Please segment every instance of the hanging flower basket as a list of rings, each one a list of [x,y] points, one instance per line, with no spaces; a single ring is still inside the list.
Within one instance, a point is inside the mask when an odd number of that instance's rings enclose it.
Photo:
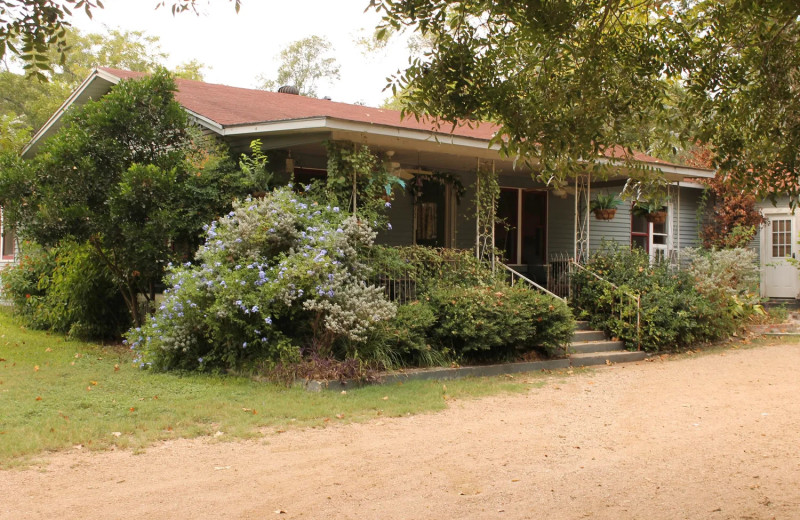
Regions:
[[[667,217],[667,211],[657,211],[644,214],[644,218],[649,222],[656,224],[665,224]]]
[[[612,220],[615,216],[617,209],[613,208],[606,209],[595,209],[594,212],[595,217],[597,220],[606,221]]]

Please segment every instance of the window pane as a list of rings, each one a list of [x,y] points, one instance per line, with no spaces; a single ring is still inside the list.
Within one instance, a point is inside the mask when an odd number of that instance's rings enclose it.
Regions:
[[[632,247],[636,247],[647,250],[647,246],[648,238],[645,236],[632,236],[631,241]]]
[[[2,243],[1,245],[2,253],[1,253],[4,258],[13,258],[14,252],[15,237],[13,231],[5,226],[4,227],[2,237]]]
[[[632,226],[631,229],[633,233],[649,233],[649,224],[644,217],[631,214],[631,222]]]

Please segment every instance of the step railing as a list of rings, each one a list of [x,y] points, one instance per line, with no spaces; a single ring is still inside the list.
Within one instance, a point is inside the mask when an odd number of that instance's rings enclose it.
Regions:
[[[587,268],[581,265],[573,259],[570,259],[570,266],[581,270],[587,273],[596,279],[606,284],[611,287],[622,295],[630,299],[636,310],[636,318],[635,323],[637,343],[637,350],[641,351],[641,294],[623,289],[620,287]],[[623,314],[625,309],[622,296],[620,299],[619,313],[621,321],[625,319]],[[614,301],[612,298],[612,306]]]
[[[566,302],[566,299],[561,297],[535,282],[507,265],[500,262],[496,262],[496,265],[506,270],[510,275],[510,285],[513,287],[518,280],[528,285],[532,288],[540,291],[558,299]]]

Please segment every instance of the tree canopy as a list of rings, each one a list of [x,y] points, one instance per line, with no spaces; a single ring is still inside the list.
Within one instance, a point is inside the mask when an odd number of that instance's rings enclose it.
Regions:
[[[152,72],[167,59],[167,54],[161,49],[159,38],[140,31],[122,31],[109,29],[106,34],[89,33],[85,34],[73,29],[66,29],[65,40],[69,45],[62,63],[55,65],[43,74],[48,81],[43,81],[27,76],[19,67],[18,58],[11,57],[0,62],[0,116],[12,118],[16,125],[26,125],[32,130],[43,125],[69,95],[88,75],[94,67],[99,65],[144,72]],[[190,79],[202,79],[203,65],[195,60],[178,66],[174,72],[175,76]],[[57,51],[52,49],[47,53],[52,63],[57,63]]]
[[[253,188],[248,179],[228,158],[226,151],[209,148],[188,126],[186,113],[174,99],[175,82],[165,69],[158,69],[149,76],[139,81],[122,81],[100,100],[92,101],[66,114],[63,127],[44,144],[39,154],[32,160],[23,160],[10,154],[0,155],[0,203],[23,236],[45,246],[57,245],[64,240],[90,243],[113,275],[136,323],[140,323],[139,294],[151,301],[168,262],[185,261],[198,243],[201,225],[226,209],[234,198],[246,194]]]
[[[82,9],[90,18],[94,10],[103,8],[103,3],[99,0],[0,0],[0,61],[8,54],[17,56],[25,63],[24,67],[27,71],[44,79],[43,71],[50,70],[53,64],[64,62],[69,46],[66,36],[71,23],[72,10]],[[185,11],[196,11],[197,0],[154,0],[153,8],[160,8],[169,6],[173,15]],[[234,3],[235,11],[239,11],[241,0],[228,0]],[[54,52],[57,60],[51,59]]]
[[[630,158],[630,151],[648,144],[664,142],[664,128],[675,128],[670,139],[691,145],[698,141],[708,144],[714,153],[714,164],[727,170],[734,181],[767,195],[771,188],[789,193],[796,200],[800,193],[796,167],[800,140],[798,76],[800,61],[800,4],[792,0],[732,0],[724,3],[713,0],[556,0],[552,1],[508,0],[499,2],[480,0],[372,0],[372,7],[383,14],[386,33],[409,29],[421,34],[432,47],[393,80],[394,89],[402,90],[408,112],[433,115],[451,124],[466,119],[492,121],[501,126],[496,141],[508,154],[533,163],[544,180],[557,182],[590,166],[599,170],[603,153]]]
[[[281,62],[275,79],[261,78],[263,82],[260,88],[269,90],[273,90],[284,85],[289,85],[297,87],[301,95],[316,97],[319,80],[330,81],[339,79],[339,72],[340,68],[335,58],[329,56],[333,49],[331,43],[325,38],[314,35],[291,43],[279,53]]]

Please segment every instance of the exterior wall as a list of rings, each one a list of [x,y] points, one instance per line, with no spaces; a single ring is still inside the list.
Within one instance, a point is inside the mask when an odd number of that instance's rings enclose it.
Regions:
[[[672,228],[673,250],[699,246],[698,232],[699,232],[697,213],[702,191],[695,188],[681,187],[679,196],[676,187],[672,189]],[[561,254],[573,255],[574,251],[574,222],[575,202],[574,195],[569,194],[564,198],[559,198],[551,193],[549,199],[548,231],[549,241],[548,247],[550,256]],[[624,201],[618,208],[615,218],[609,221],[601,221],[591,216],[589,233],[590,237],[589,249],[591,254],[599,250],[604,240],[627,245],[631,244],[631,205]],[[592,194],[599,192],[619,195],[623,186],[592,187]]]

